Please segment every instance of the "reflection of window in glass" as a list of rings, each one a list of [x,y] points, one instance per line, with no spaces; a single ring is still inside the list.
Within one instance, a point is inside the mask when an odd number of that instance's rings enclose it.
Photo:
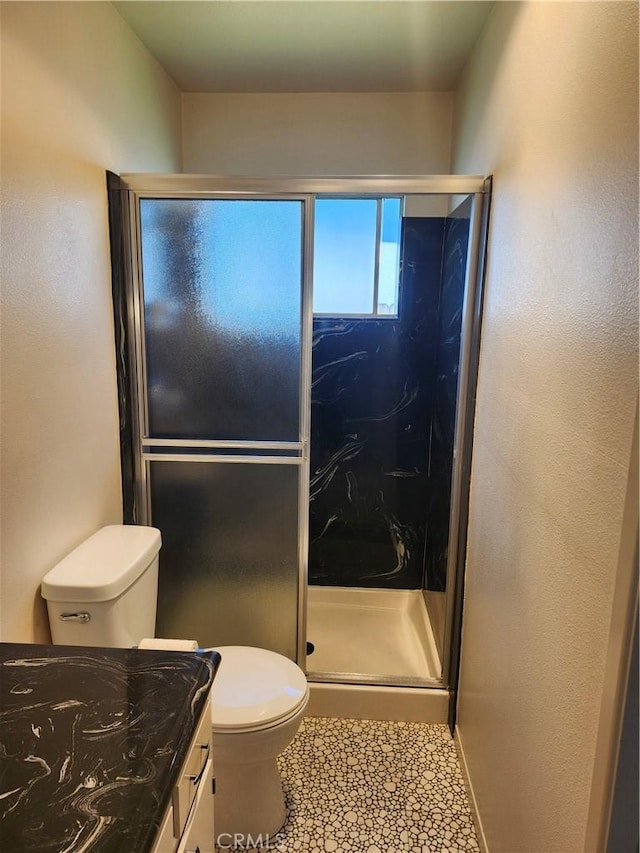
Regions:
[[[354,316],[398,317],[398,303],[401,220],[401,198],[317,198],[315,202],[313,283],[313,314],[335,316]]]

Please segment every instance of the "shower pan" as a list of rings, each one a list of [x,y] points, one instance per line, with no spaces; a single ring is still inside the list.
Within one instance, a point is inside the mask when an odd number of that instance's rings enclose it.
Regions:
[[[456,688],[471,438],[490,181],[474,176],[317,178],[222,178],[209,175],[108,175],[125,522],[157,525],[162,533],[157,634],[197,637],[202,645],[250,644],[272,649],[298,661],[314,682]],[[348,302],[369,276],[373,302]],[[357,244],[365,246],[367,276],[356,272]],[[334,292],[321,299],[320,286],[325,279]]]

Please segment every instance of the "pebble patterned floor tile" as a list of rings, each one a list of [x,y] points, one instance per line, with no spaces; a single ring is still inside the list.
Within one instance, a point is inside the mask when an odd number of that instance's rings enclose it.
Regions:
[[[305,718],[297,737],[279,759],[289,814],[287,822],[269,848],[280,853],[430,853],[479,851],[455,746],[445,725],[316,718]]]

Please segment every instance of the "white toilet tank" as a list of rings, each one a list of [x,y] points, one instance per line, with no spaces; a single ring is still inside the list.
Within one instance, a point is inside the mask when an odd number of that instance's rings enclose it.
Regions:
[[[143,637],[154,637],[158,583],[158,555],[161,544],[161,532],[153,527],[121,525],[103,527],[79,546],[47,573],[42,582],[41,592],[47,603],[52,639],[55,644],[117,647],[134,647]]]

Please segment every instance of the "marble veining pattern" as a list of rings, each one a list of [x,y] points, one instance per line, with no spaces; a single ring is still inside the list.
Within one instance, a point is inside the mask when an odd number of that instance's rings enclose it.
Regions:
[[[151,850],[195,727],[202,713],[219,659],[217,653],[185,653],[75,647],[0,644],[0,849],[17,853],[28,851],[142,853]]]
[[[475,851],[479,849],[455,747],[448,729],[445,725],[316,718],[306,718],[296,738],[279,759],[290,814],[286,824],[270,848],[284,853],[327,853],[435,853],[439,851]]]
[[[438,312],[444,219],[404,219],[399,318],[315,318],[313,323],[310,542],[310,580],[312,584],[415,589],[422,587],[428,493],[429,434],[433,408]]]
[[[469,198],[446,218],[408,218],[403,221],[402,261],[399,316],[396,320],[314,318],[313,352],[310,533],[310,582],[317,585],[445,590],[446,583],[451,483],[461,331],[470,213]]]
[[[429,482],[427,512],[427,546],[425,550],[425,589],[442,591],[446,589],[450,503],[449,497],[451,488],[461,335],[462,309],[464,294],[471,205],[467,198],[446,220],[443,248],[442,271],[436,358],[436,368],[429,452]]]

